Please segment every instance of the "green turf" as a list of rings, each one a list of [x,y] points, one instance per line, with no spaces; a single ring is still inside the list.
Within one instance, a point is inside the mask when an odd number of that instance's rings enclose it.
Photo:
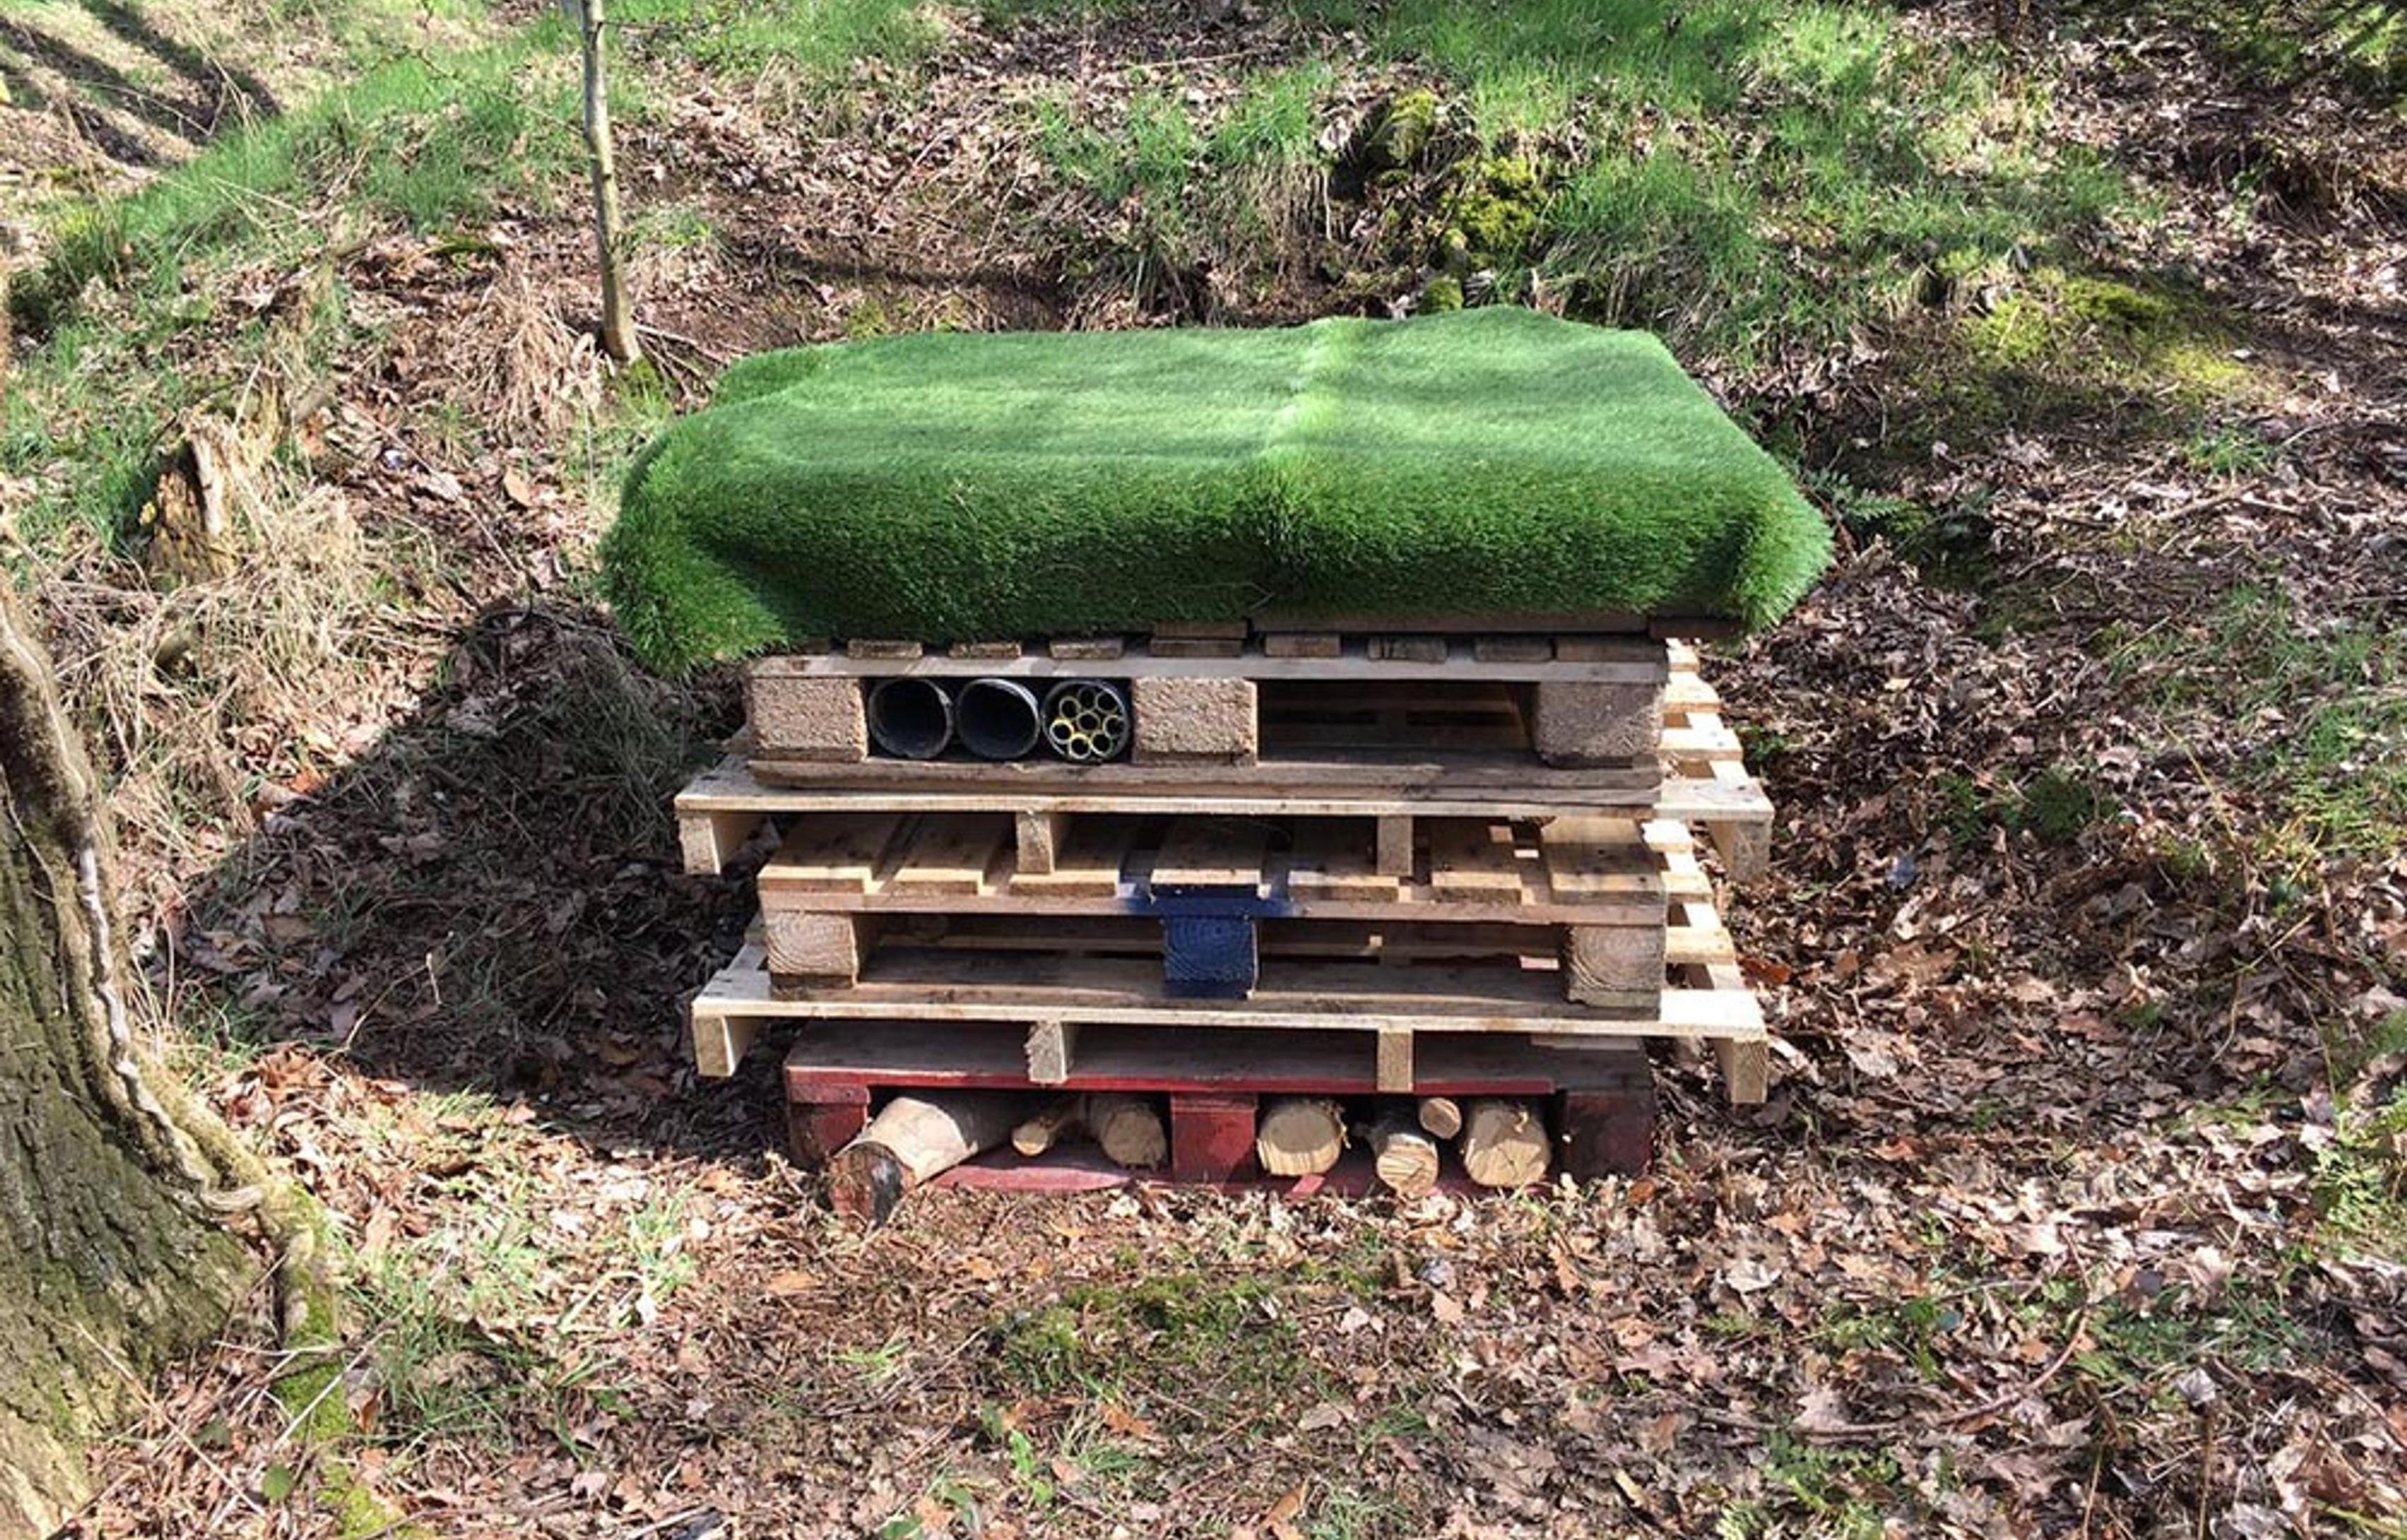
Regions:
[[[637,459],[603,551],[606,590],[636,647],[654,666],[677,670],[808,637],[911,637],[930,642],[1144,627],[1156,621],[1232,619],[1261,610],[1412,618],[1604,611],[1728,618],[1759,627],[1786,613],[1828,561],[1827,531],[1785,476],[1646,334],[1603,331],[1514,309],[1487,308],[1396,323],[1335,318],[1291,330],[921,335],[767,353],[731,369],[712,407],[671,426]]]

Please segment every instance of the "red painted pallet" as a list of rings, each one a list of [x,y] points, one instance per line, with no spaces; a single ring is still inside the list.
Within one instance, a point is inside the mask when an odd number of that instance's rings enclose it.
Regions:
[[[1254,1162],[1255,1119],[1260,1097],[1294,1093],[1368,1103],[1379,1094],[1375,1068],[1338,1033],[1164,1034],[1140,1028],[1094,1028],[1080,1036],[1075,1062],[1061,1080],[1038,1085],[1013,1038],[977,1028],[929,1022],[855,1022],[805,1028],[788,1053],[783,1069],[794,1154],[805,1165],[817,1165],[859,1133],[885,1094],[911,1089],[1016,1090],[1030,1092],[1031,1109],[1063,1092],[1122,1091],[1161,1096],[1169,1115],[1170,1180],[1226,1184],[1263,1179]],[[1416,1090],[1421,1095],[1521,1097],[1545,1101],[1556,1146],[1556,1168],[1577,1178],[1643,1171],[1651,1149],[1656,1108],[1651,1074],[1643,1051],[1627,1044],[1569,1049],[1516,1038],[1428,1034],[1418,1046]],[[1106,1175],[1089,1162],[1046,1158],[1027,1163],[991,1156],[959,1171],[958,1183],[1056,1189],[1091,1184]],[[1122,1172],[1118,1180],[1155,1175]]]

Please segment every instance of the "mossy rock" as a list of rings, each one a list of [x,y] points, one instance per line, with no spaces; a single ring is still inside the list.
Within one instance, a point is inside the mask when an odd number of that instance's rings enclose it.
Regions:
[[[1549,195],[1541,169],[1526,156],[1497,156],[1473,163],[1452,205],[1447,239],[1459,238],[1474,265],[1485,267],[1507,266],[1525,259],[1535,240]]]
[[[1399,171],[1419,162],[1434,135],[1440,103],[1434,92],[1421,89],[1403,92],[1389,99],[1370,118],[1355,139],[1348,158],[1364,174]]]
[[[1428,314],[1460,310],[1464,307],[1465,298],[1461,282],[1452,276],[1441,275],[1430,279],[1422,291],[1417,307],[1419,313]]]

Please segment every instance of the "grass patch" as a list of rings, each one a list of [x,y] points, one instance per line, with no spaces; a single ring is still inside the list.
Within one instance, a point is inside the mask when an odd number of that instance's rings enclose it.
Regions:
[[[1327,1390],[1326,1376],[1304,1351],[1293,1323],[1278,1307],[1279,1290],[1258,1278],[1201,1274],[1163,1275],[1131,1285],[1090,1284],[1071,1290],[1055,1303],[1000,1320],[990,1338],[989,1372],[1001,1390],[1015,1397],[1063,1398],[1120,1407],[1149,1420],[1165,1438],[1222,1430],[1233,1420],[1283,1428]]]
[[[2107,649],[2107,657],[2160,709],[2211,720],[2200,736],[2241,734],[2246,784],[2271,801],[2273,819],[2262,844],[2272,860],[2294,873],[2305,873],[2332,857],[2380,857],[2407,841],[2407,635],[2338,616],[2307,621],[2286,597],[2270,589],[2244,587],[2232,591],[2197,625],[2127,640]]]
[[[2330,1233],[2346,1245],[2399,1262],[2407,1262],[2407,1012],[2393,1012],[2366,1032],[2337,1024],[2325,1029],[2326,1056],[2339,1117],[2332,1142],[2317,1152],[2314,1189],[2317,1209]]]
[[[610,19],[638,57],[688,58],[722,78],[752,81],[781,72],[814,89],[826,87],[861,58],[875,57],[904,64],[926,55],[942,35],[923,0],[785,0],[770,5],[743,4],[741,0],[622,0],[610,10]]]

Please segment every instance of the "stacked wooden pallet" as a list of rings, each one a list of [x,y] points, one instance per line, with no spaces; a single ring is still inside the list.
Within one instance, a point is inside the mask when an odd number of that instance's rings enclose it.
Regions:
[[[1734,1101],[1764,1095],[1764,1021],[1741,977],[1691,837],[1701,832],[1734,877],[1763,864],[1772,813],[1687,646],[1641,635],[1403,635],[1196,626],[1123,637],[931,649],[878,642],[762,661],[751,670],[748,736],[677,802],[688,868],[716,873],[773,820],[777,845],[759,872],[760,926],[692,1004],[695,1055],[704,1075],[726,1076],[769,1022],[801,1022],[785,1066],[798,1154],[828,1159],[896,1091],[1145,1096],[1166,1106],[1168,1167],[1185,1180],[1236,1180],[1272,1153],[1259,1121],[1275,1098],[1306,1098],[1378,1126],[1379,1098],[1533,1105],[1544,1114],[1553,1162],[1576,1175],[1640,1166],[1652,1134],[1646,1038],[1690,1038],[1713,1045]],[[1033,692],[1089,680],[1126,706],[1126,757],[1103,763],[882,754],[872,729],[890,681],[933,681],[948,702],[973,679],[1018,681]]]

